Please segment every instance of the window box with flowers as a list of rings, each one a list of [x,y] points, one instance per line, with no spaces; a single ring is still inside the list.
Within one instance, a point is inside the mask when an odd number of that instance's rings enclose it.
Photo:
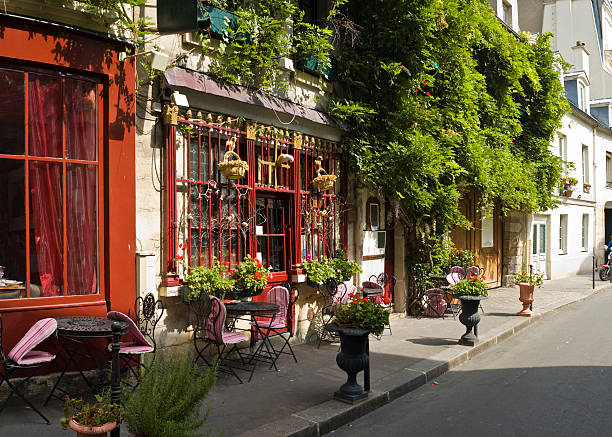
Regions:
[[[191,301],[197,300],[204,294],[215,296],[223,300],[226,294],[233,290],[235,282],[230,276],[229,266],[221,264],[215,257],[210,268],[203,266],[192,267],[188,268],[189,273],[187,275],[184,282],[188,289],[187,299]]]
[[[260,260],[247,255],[239,265],[236,270],[231,276],[235,283],[234,293],[236,298],[244,298],[256,296],[261,294],[268,283],[269,273],[267,269],[263,267]]]
[[[461,313],[459,317],[460,322],[466,327],[466,331],[462,336],[458,342],[459,344],[473,346],[478,343],[477,326],[480,320],[478,309],[480,305],[480,301],[488,298],[488,289],[485,276],[480,276],[475,275],[460,281],[452,287],[453,297],[461,300]]]
[[[334,321],[326,328],[332,332],[338,333],[340,337],[341,349],[336,358],[337,365],[347,373],[347,382],[334,394],[334,398],[347,402],[354,403],[368,396],[368,391],[364,390],[357,382],[357,374],[369,367],[368,341],[370,333],[381,336],[385,326],[389,323],[389,313],[380,303],[351,294],[347,303],[337,303],[334,308]],[[366,381],[366,389],[369,390],[369,381]],[[388,304],[388,300],[384,303]]]

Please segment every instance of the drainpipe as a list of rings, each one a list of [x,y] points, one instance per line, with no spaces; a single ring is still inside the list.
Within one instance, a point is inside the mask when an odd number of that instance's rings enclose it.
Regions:
[[[597,219],[598,215],[597,192],[597,163],[595,158],[597,154],[596,131],[598,126],[596,124],[593,128],[593,138],[592,142],[593,146],[592,155],[592,160],[593,174],[591,187],[593,191],[592,192],[592,198],[594,205],[593,240],[592,249],[594,258],[596,255],[595,248],[601,245],[596,243],[597,239]],[[605,235],[604,237],[604,243],[605,241]]]

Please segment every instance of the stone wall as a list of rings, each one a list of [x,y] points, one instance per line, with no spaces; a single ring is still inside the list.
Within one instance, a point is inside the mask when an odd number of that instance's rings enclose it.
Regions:
[[[512,211],[503,219],[503,252],[502,257],[503,261],[502,272],[502,286],[506,287],[514,284],[512,276],[515,272],[522,270],[526,264],[526,246],[528,239],[528,216],[519,212]]]

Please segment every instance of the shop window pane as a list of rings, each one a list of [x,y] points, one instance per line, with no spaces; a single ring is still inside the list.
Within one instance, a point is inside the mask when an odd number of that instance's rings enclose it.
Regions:
[[[284,237],[269,237],[269,264],[271,268],[271,271],[285,271],[285,266]]]
[[[73,159],[95,161],[98,157],[97,90],[97,84],[88,81],[76,80],[66,80],[65,85],[64,96],[66,128],[66,139],[67,157]]]
[[[59,79],[50,76],[29,74],[28,101],[28,115],[29,155],[33,156],[54,157],[62,157],[62,114],[61,83]]]
[[[257,252],[256,257],[260,260],[264,267],[268,268],[270,265],[268,257],[268,241],[267,237],[261,237],[257,236]]]
[[[0,89],[2,89],[2,105],[0,105],[0,154],[24,155],[25,151],[25,76],[23,72],[4,69],[0,69]]]
[[[67,208],[66,213],[66,233],[68,249],[67,256],[67,267],[68,295],[79,295],[94,294],[98,292],[98,207],[97,201],[98,185],[98,167],[91,165],[67,164],[66,175]]]
[[[268,233],[273,234],[284,234],[283,225],[283,202],[279,200],[268,200],[268,208],[269,228]]]
[[[0,209],[0,266],[4,266],[4,275],[0,282],[6,286],[11,285],[15,288],[25,287],[26,279],[26,231],[24,169],[23,161],[8,159],[0,159],[0,205],[4,205]],[[0,290],[0,299],[17,298],[23,293],[24,288],[9,290]],[[12,284],[13,280],[20,284]]]
[[[63,295],[63,267],[62,184],[62,164],[55,163],[31,161],[29,174],[30,182],[30,225],[33,230],[35,247],[30,254],[31,284],[31,296],[39,295],[45,297]]]

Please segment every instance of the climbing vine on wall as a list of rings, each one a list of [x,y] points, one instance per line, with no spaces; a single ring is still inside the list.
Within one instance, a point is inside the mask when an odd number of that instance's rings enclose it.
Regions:
[[[409,292],[416,297],[419,279],[431,269],[432,254],[448,232],[459,225],[470,226],[459,210],[459,200],[467,191],[476,191],[485,208],[498,201],[504,211],[515,209],[530,213],[556,206],[551,194],[559,179],[562,162],[550,152],[549,145],[564,113],[568,108],[547,35],[517,37],[498,21],[486,0],[353,0],[346,13],[361,30],[359,39],[354,46],[338,48],[340,81],[345,94],[330,106],[332,113],[353,122],[354,128],[345,142],[354,169],[364,180],[383,192],[397,206],[397,215],[407,229],[408,270],[412,279]]]

